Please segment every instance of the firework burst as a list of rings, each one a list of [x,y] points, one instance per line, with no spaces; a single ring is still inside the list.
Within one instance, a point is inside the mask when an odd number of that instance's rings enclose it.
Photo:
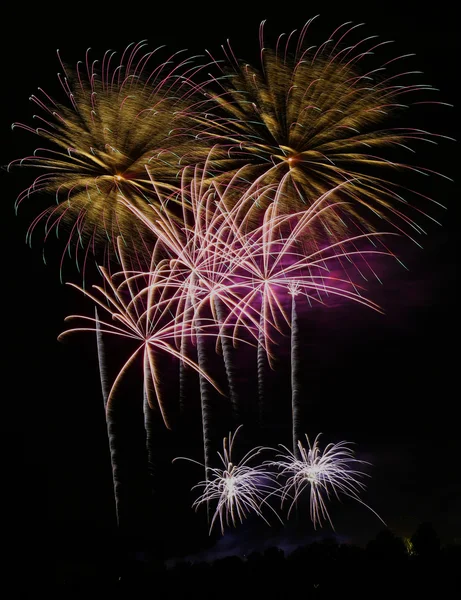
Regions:
[[[337,204],[332,205],[329,200],[337,188],[321,196],[306,210],[288,215],[278,214],[277,199],[283,192],[283,182],[277,186],[275,195],[276,201],[264,209],[262,226],[240,236],[234,276],[239,285],[240,302],[237,325],[253,310],[260,315],[260,341],[267,350],[270,364],[274,357],[271,350],[272,330],[282,332],[285,326],[290,327],[290,316],[283,298],[289,295],[293,296],[301,295],[310,303],[324,303],[324,299],[330,296],[357,301],[375,310],[382,311],[377,304],[363,297],[360,292],[360,286],[356,285],[347,273],[343,258],[356,268],[355,262],[364,262],[374,275],[375,274],[367,259],[370,255],[391,255],[386,249],[381,250],[371,241],[392,234],[374,233],[345,236],[338,242],[320,245],[316,239],[315,230],[318,222],[337,208]],[[358,266],[357,271],[366,280]]]
[[[92,299],[96,305],[110,315],[112,322],[100,320],[85,316],[71,315],[66,320],[78,318],[88,322],[89,326],[70,329],[59,336],[59,340],[73,331],[96,331],[100,334],[111,334],[137,343],[137,348],[126,361],[114,381],[108,395],[106,407],[110,406],[111,401],[125,373],[135,361],[138,355],[142,354],[144,392],[147,397],[149,406],[154,407],[156,399],[166,425],[169,425],[161,392],[157,353],[162,352],[174,357],[199,372],[200,376],[218,388],[210,376],[192,360],[177,350],[177,336],[192,336],[192,324],[190,320],[184,319],[182,313],[176,314],[173,306],[177,298],[170,290],[168,265],[161,262],[147,274],[130,272],[127,268],[111,276],[101,267],[106,289],[99,286],[93,286],[98,293],[94,295],[74,284],[70,284]],[[201,336],[215,335],[214,323],[203,320]],[[122,260],[122,265],[126,268],[122,243],[119,237],[118,250]]]
[[[338,500],[341,494],[354,499],[368,508],[385,524],[376,512],[360,499],[359,495],[366,487],[360,479],[367,475],[354,467],[369,463],[356,459],[349,442],[343,441],[333,444],[328,444],[322,452],[319,445],[319,433],[312,446],[306,434],[307,447],[303,446],[302,442],[298,439],[299,458],[284,446],[280,446],[286,452],[278,455],[279,460],[270,463],[280,469],[280,476],[288,476],[287,480],[278,493],[281,497],[282,506],[289,497],[291,502],[288,512],[288,517],[306,488],[310,490],[310,516],[315,528],[327,519],[334,530],[330,516],[327,509],[326,501],[330,500],[333,494]]]
[[[151,206],[151,214],[144,214],[128,202],[127,206],[153,235],[157,241],[155,253],[169,260],[170,280],[180,291],[179,311],[184,315],[186,301],[195,308],[195,315],[207,307],[222,329],[228,329],[236,340],[239,328],[243,325],[267,349],[271,341],[271,329],[282,332],[284,323],[290,326],[290,317],[280,298],[288,293],[304,295],[311,302],[322,302],[322,296],[330,294],[357,301],[377,310],[379,306],[360,295],[359,288],[351,279],[333,276],[335,262],[343,268],[342,258],[354,265],[354,258],[365,263],[371,272],[375,273],[367,261],[369,254],[393,256],[384,246],[381,251],[375,242],[390,233],[373,233],[345,236],[338,242],[322,245],[316,234],[317,222],[338,208],[338,204],[330,199],[344,183],[324,194],[305,210],[287,215],[279,212],[280,198],[286,194],[284,182],[264,187],[258,193],[248,188],[241,192],[238,202],[234,203],[235,181],[240,177],[242,170],[224,188],[206,178],[207,164],[204,168],[197,166],[191,179],[184,170],[180,199],[183,213],[182,220],[171,219],[155,206]],[[249,206],[262,202],[268,193],[276,200],[264,209],[260,226],[248,231],[241,219]],[[217,300],[226,307],[227,317],[221,320],[217,318]],[[357,271],[366,279],[358,267]]]
[[[263,505],[269,508],[280,519],[265,498],[275,489],[274,474],[262,465],[252,466],[248,464],[260,454],[263,448],[258,447],[250,451],[237,463],[233,462],[232,454],[235,437],[242,426],[238,426],[233,436],[230,432],[229,437],[223,439],[223,452],[218,454],[223,468],[214,468],[208,467],[208,476],[206,480],[199,483],[191,489],[203,488],[203,492],[192,505],[196,510],[202,505],[217,502],[210,526],[210,534],[215,524],[219,521],[222,534],[224,534],[225,526],[237,526],[238,522],[242,523],[252,511],[269,524],[262,512]],[[188,460],[204,467],[203,464],[188,458],[179,457],[173,460]]]
[[[63,72],[58,78],[67,97],[67,103],[60,103],[41,90],[30,98],[40,110],[41,115],[34,115],[39,124],[36,128],[18,123],[14,125],[37,135],[47,143],[47,148],[38,148],[33,155],[12,162],[10,166],[19,165],[40,168],[44,173],[19,195],[16,207],[33,194],[43,192],[55,197],[57,203],[39,214],[30,226],[28,238],[40,222],[45,223],[45,240],[51,230],[65,229],[67,237],[66,250],[84,248],[85,259],[88,251],[96,252],[102,246],[116,251],[116,238],[120,235],[139,255],[146,252],[143,237],[146,233],[120,199],[126,199],[143,212],[147,206],[158,201],[151,179],[166,193],[177,189],[179,172],[187,155],[190,160],[198,160],[204,146],[195,140],[195,128],[190,113],[189,97],[194,85],[188,77],[197,67],[192,67],[192,59],[181,59],[180,52],[154,65],[159,50],[148,52],[143,42],[129,45],[117,62],[115,51],[107,51],[101,61],[92,60],[87,50],[86,59],[71,70],[61,62]]]
[[[127,200],[126,205],[136,219],[143,223],[157,241],[156,254],[169,262],[170,273],[169,280],[179,291],[178,309],[183,315],[194,314],[195,318],[208,309],[223,331],[230,328],[232,317],[244,310],[237,289],[240,283],[234,279],[242,258],[242,247],[247,241],[239,224],[239,214],[245,205],[255,200],[241,189],[238,203],[231,207],[229,199],[235,192],[235,178],[223,187],[208,179],[209,165],[213,160],[213,150],[204,165],[195,167],[191,176],[187,167],[182,174],[182,184],[176,200],[182,207],[182,219],[171,218],[159,207],[152,204],[150,213],[145,214]],[[258,322],[249,310],[243,318],[249,331],[257,330]],[[218,317],[217,301],[226,307],[228,317],[220,321]]]
[[[431,199],[403,187],[394,175],[400,170],[428,175],[434,173],[426,168],[393,160],[387,156],[386,151],[414,153],[413,147],[425,142],[435,144],[442,136],[417,128],[397,128],[392,126],[393,116],[419,102],[421,94],[434,92],[434,87],[419,82],[420,72],[403,66],[411,55],[384,58],[382,63],[367,64],[371,56],[386,51],[389,41],[380,41],[376,35],[356,39],[360,27],[349,22],[336,28],[326,41],[317,46],[307,46],[306,37],[312,18],[302,29],[299,35],[279,36],[274,50],[264,46],[263,21],[260,32],[261,65],[259,69],[236,59],[231,47],[224,49],[227,67],[216,62],[221,74],[215,81],[214,104],[207,108],[213,115],[208,133],[229,146],[229,154],[235,157],[236,164],[248,164],[245,175],[255,189],[265,184],[281,181],[284,177],[288,193],[279,197],[281,210],[285,212],[299,211],[313,203],[322,194],[346,181],[351,182],[342,186],[336,198],[350,201],[337,212],[332,211],[317,223],[329,237],[341,236],[347,227],[345,220],[351,220],[371,230],[381,218],[407,234],[424,231],[411,217],[410,205],[414,205],[413,214],[425,214],[420,208],[421,201]],[[410,202],[403,196],[411,196],[417,202]],[[253,212],[248,215],[249,222],[253,217]],[[381,128],[387,121],[389,128]]]

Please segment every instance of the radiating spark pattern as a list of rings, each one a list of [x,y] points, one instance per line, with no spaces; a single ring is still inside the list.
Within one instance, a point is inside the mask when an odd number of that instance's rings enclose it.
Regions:
[[[223,452],[218,454],[223,468],[208,468],[209,475],[206,480],[199,483],[192,489],[203,488],[202,493],[192,505],[197,510],[201,505],[216,501],[216,507],[210,525],[210,533],[218,520],[223,534],[226,528],[231,525],[235,527],[253,512],[269,524],[262,512],[263,505],[267,507],[280,519],[276,512],[264,498],[275,489],[274,474],[262,464],[255,466],[249,464],[260,454],[263,448],[259,447],[250,451],[238,462],[233,461],[232,453],[235,438],[241,426],[236,429],[234,436],[229,432],[229,437],[223,439]],[[184,459],[203,466],[202,464],[188,458],[180,457],[174,460]]]
[[[218,299],[226,309],[227,315],[224,321],[219,323],[221,330],[227,329],[237,339],[240,326],[246,328],[268,351],[275,330],[282,331],[284,323],[289,326],[291,321],[282,300],[293,286],[310,301],[319,302],[329,295],[356,301],[379,311],[378,305],[360,295],[358,286],[350,279],[335,276],[332,272],[341,259],[365,261],[368,255],[389,255],[388,251],[371,246],[370,240],[386,235],[381,233],[361,234],[349,237],[345,236],[338,242],[320,247],[315,233],[316,223],[326,214],[337,209],[337,203],[331,204],[330,199],[336,188],[325,194],[305,210],[287,215],[278,213],[278,198],[284,194],[284,181],[274,186],[267,186],[258,192],[246,189],[237,202],[233,202],[234,180],[225,187],[206,181],[206,169],[196,168],[190,182],[185,175],[180,194],[184,225],[166,215],[153,205],[149,216],[127,202],[128,207],[158,241],[156,248],[159,253],[170,258],[170,282],[178,287],[180,298],[178,308],[182,315],[191,314],[196,315],[208,305],[215,320],[217,311],[215,304]],[[262,224],[248,232],[240,216],[246,213],[246,206],[268,193],[276,200],[264,209]],[[189,312],[184,308],[189,298]]]
[[[225,68],[216,60],[220,73],[215,80],[215,90],[212,94],[215,107],[207,105],[207,122],[211,122],[209,135],[230,147],[229,152],[237,164],[246,164],[245,177],[256,189],[262,185],[281,181],[285,177],[286,194],[280,197],[282,212],[294,212],[310,205],[322,194],[348,180],[336,198],[350,201],[338,212],[331,211],[317,223],[330,237],[344,234],[348,217],[372,230],[381,218],[408,234],[424,232],[412,217],[417,214],[430,218],[420,207],[433,201],[424,195],[405,188],[397,173],[402,170],[423,175],[435,174],[431,170],[415,164],[411,158],[407,163],[394,159],[402,153],[412,154],[421,143],[436,144],[444,136],[416,128],[394,127],[393,118],[419,101],[421,93],[427,97],[435,91],[430,85],[421,82],[421,72],[405,66],[412,55],[387,57],[388,42],[375,35],[356,38],[361,26],[349,22],[337,27],[323,44],[309,46],[306,40],[312,18],[297,35],[280,35],[274,49],[264,46],[264,21],[260,29],[261,65],[259,69],[236,59],[231,47],[223,48],[226,55]],[[382,64],[376,57],[384,53]],[[433,101],[434,105],[447,103]],[[380,128],[387,122],[388,128]]]
[[[168,257],[170,273],[169,277],[170,285],[178,287],[178,311],[184,315],[192,315],[192,320],[198,319],[202,312],[208,309],[220,328],[222,334],[231,327],[233,316],[241,311],[241,299],[238,293],[239,282],[235,280],[236,271],[242,254],[242,244],[245,240],[238,222],[238,214],[242,205],[253,200],[242,190],[238,203],[231,208],[228,203],[229,196],[234,193],[233,181],[223,188],[208,180],[208,165],[212,158],[211,152],[204,167],[195,167],[190,177],[187,168],[183,171],[181,188],[177,201],[182,207],[182,221],[167,216],[162,209],[152,205],[150,214],[144,214],[129,202],[125,204],[153,235],[157,241],[156,250],[160,256]],[[247,330],[254,332],[260,325],[250,310],[245,319]],[[227,312],[227,318],[218,319],[218,308],[215,304],[220,301]]]
[[[110,390],[107,402],[108,407],[127,369],[132,366],[138,356],[142,356],[143,385],[150,407],[154,407],[156,399],[166,425],[169,426],[160,386],[161,378],[157,358],[157,352],[166,353],[178,359],[197,371],[215,387],[217,387],[209,375],[188,357],[181,354],[176,347],[176,337],[191,335],[191,322],[173,310],[173,305],[176,298],[171,296],[168,280],[169,269],[162,261],[148,274],[131,273],[126,267],[121,239],[119,238],[118,250],[125,268],[111,277],[103,267],[101,271],[106,287],[93,286],[98,294],[92,294],[74,284],[70,284],[90,298],[111,317],[112,322],[102,320],[98,321],[91,317],[75,315],[69,316],[66,320],[77,318],[88,322],[89,326],[70,329],[59,336],[61,338],[70,333],[80,331],[97,331],[101,334],[111,334],[134,342],[138,345],[125,362],[114,381]],[[202,335],[215,335],[214,323],[204,320]]]
[[[46,147],[37,149],[33,155],[12,162],[10,166],[19,165],[40,168],[43,173],[18,197],[17,206],[32,195],[45,192],[56,199],[56,204],[41,212],[31,224],[29,238],[38,223],[45,223],[45,240],[51,230],[65,229],[67,237],[66,250],[85,248],[83,252],[97,252],[100,246],[116,249],[116,238],[120,235],[140,253],[145,253],[141,227],[120,199],[126,198],[141,211],[158,199],[149,177],[165,192],[178,189],[178,173],[183,166],[182,159],[187,155],[189,161],[199,160],[206,142],[198,143],[191,113],[189,97],[195,84],[188,77],[195,69],[192,58],[182,58],[180,51],[161,62],[156,60],[160,50],[147,51],[145,42],[129,45],[118,60],[115,52],[108,50],[100,61],[92,59],[88,50],[85,59],[72,70],[61,62],[63,73],[58,78],[67,97],[65,103],[59,102],[40,89],[40,95],[30,97],[41,113],[36,115],[37,127],[15,123],[12,127],[19,127],[37,135],[47,143]]]
[[[381,238],[385,233],[360,234],[353,236],[342,236],[340,241],[321,246],[317,242],[315,232],[317,222],[330,212],[338,207],[328,201],[335,189],[323,195],[306,210],[286,215],[277,213],[277,200],[264,209],[262,225],[246,234],[237,228],[239,237],[238,250],[235,254],[235,271],[233,275],[240,297],[238,306],[237,325],[243,323],[247,314],[260,314],[260,327],[270,363],[273,357],[271,346],[274,329],[282,333],[284,326],[290,327],[290,316],[285,301],[286,295],[301,294],[309,303],[322,302],[330,296],[356,301],[381,312],[378,305],[360,294],[360,288],[346,273],[342,259],[349,261],[354,266],[354,261],[367,263],[368,255],[391,255],[388,251],[371,245],[369,240]],[[283,182],[277,186],[275,194],[276,199],[284,193]],[[337,275],[338,270],[343,273],[342,277]]]
[[[365,489],[365,484],[359,479],[367,475],[355,467],[369,463],[356,459],[349,442],[342,441],[335,444],[329,443],[322,452],[319,445],[319,433],[312,444],[306,434],[307,447],[298,439],[299,458],[285,446],[281,446],[285,452],[277,455],[279,460],[270,463],[280,469],[280,477],[287,477],[285,483],[278,492],[282,501],[282,506],[289,498],[291,502],[288,512],[289,516],[303,492],[308,489],[310,493],[310,516],[315,528],[327,519],[334,530],[326,504],[334,495],[338,500],[341,494],[353,499],[364,505],[370,510],[382,521],[378,514],[359,498],[359,494]]]

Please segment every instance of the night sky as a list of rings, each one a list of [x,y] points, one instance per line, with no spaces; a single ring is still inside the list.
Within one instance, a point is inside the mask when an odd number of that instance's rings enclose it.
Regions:
[[[364,497],[398,535],[410,536],[421,521],[431,521],[445,543],[461,538],[460,513],[458,342],[457,286],[458,185],[431,178],[427,191],[449,209],[437,212],[443,226],[429,225],[423,251],[408,243],[401,243],[400,256],[410,271],[388,264],[382,284],[370,284],[370,296],[385,309],[385,317],[350,304],[327,313],[314,311],[303,320],[305,375],[302,386],[313,400],[309,410],[309,434],[324,432],[325,440],[357,442],[357,455],[374,464]],[[92,303],[83,301],[75,291],[59,283],[59,244],[47,247],[47,267],[42,261],[42,240],[38,231],[31,250],[24,242],[26,230],[35,213],[33,199],[25,203],[16,218],[12,205],[18,193],[32,182],[33,169],[2,173],[2,224],[8,240],[3,249],[4,358],[3,403],[11,417],[3,418],[6,463],[11,479],[5,493],[12,499],[9,515],[21,552],[33,538],[56,535],[61,544],[66,531],[105,531],[114,525],[110,466],[95,350],[90,334],[71,337],[65,344],[56,342],[68,313],[91,314]],[[3,69],[1,165],[31,152],[39,142],[32,135],[9,127],[14,120],[29,123],[34,111],[28,97],[39,85],[52,95],[58,93],[56,48],[70,65],[81,59],[90,45],[99,58],[108,47],[121,51],[129,42],[147,39],[151,48],[165,44],[172,50],[187,48],[192,55],[207,49],[218,54],[220,45],[229,37],[235,52],[256,63],[259,21],[267,19],[267,39],[276,39],[276,34],[301,27],[307,19],[320,12],[314,32],[320,41],[343,21],[365,22],[364,33],[396,40],[395,53],[415,52],[414,67],[425,71],[427,82],[441,89],[439,99],[456,105],[456,19],[448,3],[438,2],[430,13],[415,3],[343,3],[333,11],[330,4],[278,3],[279,12],[247,7],[252,3],[234,2],[186,9],[164,8],[159,13],[153,4],[128,5],[120,12],[97,13],[80,2],[50,11],[10,7],[6,27],[12,31],[8,42],[3,36]],[[205,520],[188,508],[195,497],[188,490],[201,473],[185,463],[164,468],[164,525],[167,520],[170,556],[180,547],[186,552],[199,552],[204,545]],[[363,544],[382,528],[382,524],[366,509],[350,502],[331,505],[338,539]],[[243,528],[226,537],[221,545],[254,547],[257,539],[287,547],[311,539],[315,532],[306,525],[299,534],[293,524],[284,529]],[[448,142],[421,150],[421,163],[454,179],[456,144]],[[280,442],[290,443],[286,364],[281,360],[279,375],[273,373],[273,400],[281,404]],[[455,109],[428,111],[426,128],[454,137]],[[65,280],[79,280],[70,260],[64,267]],[[201,459],[199,445],[180,450],[193,458]],[[168,441],[167,455],[175,456],[174,442]]]

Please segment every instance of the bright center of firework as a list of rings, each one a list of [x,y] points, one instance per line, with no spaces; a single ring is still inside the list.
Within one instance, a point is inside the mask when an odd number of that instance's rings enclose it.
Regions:
[[[314,484],[318,483],[318,477],[320,470],[313,466],[309,466],[311,467],[306,468],[304,472],[304,474],[305,478],[310,482],[308,483]]]
[[[298,162],[299,164],[299,156],[295,154],[288,155],[285,159],[288,164],[289,167],[294,167]]]
[[[287,164],[289,168],[296,166],[300,162],[302,162],[302,152],[301,154],[296,150],[287,146],[280,146],[278,151],[274,152],[273,157],[275,161]]]
[[[124,178],[122,175],[118,174],[117,175],[116,173],[115,178],[117,181],[121,181],[125,179]]]
[[[231,474],[226,480],[226,492],[228,497],[230,498],[234,497],[237,491],[236,488],[235,482],[235,478]]]

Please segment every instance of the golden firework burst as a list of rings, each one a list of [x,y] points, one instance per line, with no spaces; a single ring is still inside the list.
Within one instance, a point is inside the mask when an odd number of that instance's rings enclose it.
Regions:
[[[396,128],[393,117],[410,106],[402,101],[410,100],[420,92],[432,90],[431,86],[412,81],[421,73],[398,68],[410,55],[387,59],[369,66],[367,59],[389,43],[372,37],[352,39],[357,27],[348,22],[338,27],[326,41],[318,46],[307,47],[305,40],[310,20],[297,36],[291,33],[284,43],[282,34],[273,50],[263,45],[263,23],[261,29],[261,67],[257,68],[237,60],[231,48],[226,51],[226,66],[216,63],[221,72],[215,80],[209,108],[214,126],[207,133],[227,146],[237,165],[247,164],[245,179],[255,190],[284,181],[286,193],[278,195],[279,209],[284,212],[296,212],[316,201],[319,196],[340,185],[337,199],[347,203],[339,211],[331,211],[322,223],[329,236],[340,237],[348,226],[345,221],[351,219],[365,230],[374,229],[374,223],[383,219],[405,233],[423,230],[412,218],[409,208],[413,203],[418,214],[424,196],[406,188],[409,172],[430,173],[429,169],[394,160],[403,151],[411,151],[412,142],[435,142],[440,136],[415,128]],[[256,205],[248,215],[248,221],[262,208]],[[406,180],[397,175],[398,171],[406,172]]]
[[[37,129],[20,123],[15,125],[34,133],[48,142],[48,148],[37,150],[33,156],[14,161],[11,165],[29,165],[45,171],[18,198],[17,205],[34,193],[45,192],[56,199],[56,204],[42,211],[31,225],[30,234],[40,222],[44,222],[46,232],[63,225],[68,238],[66,249],[85,245],[95,251],[102,246],[116,250],[115,240],[119,235],[138,252],[143,252],[143,237],[146,233],[120,200],[124,199],[144,212],[150,203],[162,203],[163,210],[169,210],[180,181],[179,174],[186,161],[198,161],[206,143],[196,143],[196,126],[191,111],[193,85],[189,78],[192,63],[190,59],[180,60],[180,52],[152,67],[158,52],[146,52],[143,42],[128,47],[116,63],[115,52],[107,51],[101,61],[90,62],[89,51],[84,62],[71,69],[61,63],[64,72],[59,78],[67,97],[67,103],[59,103],[41,90],[40,97],[32,96],[33,102],[41,109],[42,115],[34,115],[39,122]],[[157,195],[162,190],[162,201]]]

